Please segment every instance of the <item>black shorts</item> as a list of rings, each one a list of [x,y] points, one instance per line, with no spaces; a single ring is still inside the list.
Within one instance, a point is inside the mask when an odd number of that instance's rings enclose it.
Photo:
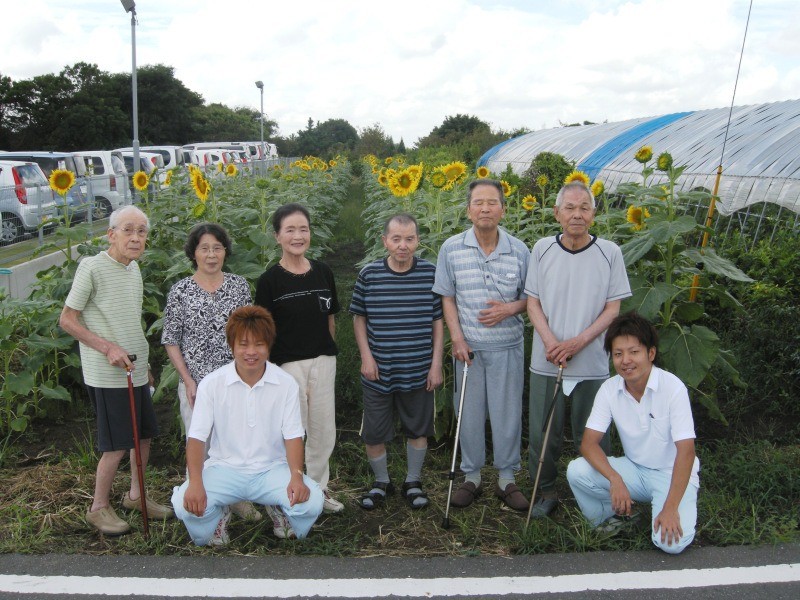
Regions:
[[[433,426],[434,416],[434,392],[421,388],[417,390],[385,394],[367,387],[362,384],[364,408],[361,436],[364,442],[369,445],[375,445],[389,442],[395,437],[393,408],[397,408],[405,437],[412,439],[432,436],[434,432]]]
[[[100,452],[107,452],[132,449],[134,445],[131,421],[129,393],[127,388],[102,388],[86,386],[91,401],[95,409],[97,424],[97,447]],[[158,435],[158,425],[150,394],[149,385],[133,387],[137,418],[138,433],[140,439],[150,439]]]

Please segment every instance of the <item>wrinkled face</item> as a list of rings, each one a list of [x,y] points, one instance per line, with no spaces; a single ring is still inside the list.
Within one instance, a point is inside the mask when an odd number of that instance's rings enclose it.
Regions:
[[[269,357],[269,348],[265,340],[245,331],[244,334],[235,341],[232,349],[237,372],[242,379],[257,378],[262,375],[266,367],[266,362]]]
[[[310,224],[303,213],[297,212],[284,217],[281,223],[280,230],[275,234],[277,242],[282,248],[284,255],[303,256],[309,247],[311,235],[310,230]]]
[[[389,226],[387,234],[382,237],[384,246],[388,252],[389,256],[394,262],[396,266],[406,267],[410,266],[413,260],[414,253],[419,245],[419,239],[417,234],[415,224],[409,223],[404,225],[392,220]]]
[[[109,228],[108,232],[109,248],[108,252],[110,256],[119,262],[126,265],[140,257],[144,251],[148,232],[147,222],[144,217],[135,213],[130,213],[114,228]]]
[[[555,219],[560,223],[564,234],[577,238],[582,237],[588,233],[588,230],[594,219],[595,211],[590,198],[585,192],[579,189],[568,189],[564,194],[561,205],[554,208]]]
[[[223,265],[226,254],[225,246],[212,234],[206,233],[201,236],[194,255],[198,270],[206,274],[214,274],[219,272]]]
[[[656,354],[656,348],[647,348],[634,336],[619,336],[612,340],[612,359],[616,371],[625,381],[627,387],[643,387],[648,380]]]
[[[505,210],[501,200],[500,192],[494,187],[490,185],[478,185],[473,189],[467,211],[468,217],[477,229],[484,231],[496,230],[500,221],[504,215]]]

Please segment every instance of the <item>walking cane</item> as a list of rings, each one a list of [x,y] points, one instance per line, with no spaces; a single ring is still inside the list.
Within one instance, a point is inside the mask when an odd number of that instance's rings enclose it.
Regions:
[[[138,428],[132,377],[132,369],[126,369],[127,375],[127,382],[129,395],[129,399],[135,455],[140,495],[141,511],[143,519],[143,530],[145,539],[149,539],[148,519],[145,490],[144,474],[142,465],[139,434]],[[136,361],[136,355],[127,355],[131,363]]]
[[[551,429],[555,406],[558,394],[561,387],[563,374],[564,364],[559,364],[555,385],[554,392],[547,415],[542,446],[539,457],[536,475],[525,526],[526,531],[529,525],[538,487],[546,449]]]
[[[443,529],[449,529],[450,525],[449,520],[449,513],[450,503],[455,475],[455,467],[460,434],[461,419],[463,406],[465,395],[465,389],[469,365],[465,360],[462,377],[461,387],[456,424],[455,439],[452,460],[449,475],[449,485],[445,515],[442,524]],[[474,360],[474,353],[469,352],[469,360]]]

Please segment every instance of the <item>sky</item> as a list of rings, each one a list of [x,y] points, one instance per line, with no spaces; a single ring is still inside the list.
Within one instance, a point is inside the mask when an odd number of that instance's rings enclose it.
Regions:
[[[567,123],[612,121],[730,106],[751,0],[405,0],[398,2],[327,0],[226,2],[199,0],[137,0],[136,52],[138,65],[163,64],[173,67],[176,77],[207,101],[259,109],[260,97],[254,81],[264,81],[264,113],[277,122],[284,137],[305,128],[310,117],[316,122],[341,117],[358,129],[379,124],[389,136],[410,146],[451,115],[469,113],[502,130],[551,128]],[[4,24],[0,45],[0,74],[19,80],[59,71],[80,61],[96,64],[102,71],[131,72],[131,21],[118,0],[29,0],[3,4]],[[735,100],[737,106],[800,98],[800,3],[796,0],[754,0]]]

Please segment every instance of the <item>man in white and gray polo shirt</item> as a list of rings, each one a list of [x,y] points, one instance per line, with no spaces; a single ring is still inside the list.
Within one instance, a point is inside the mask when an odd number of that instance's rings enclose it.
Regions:
[[[465,362],[470,365],[461,421],[461,467],[466,479],[453,495],[451,506],[467,507],[481,491],[481,470],[486,460],[485,425],[487,412],[492,430],[494,466],[500,471],[495,494],[512,509],[526,511],[529,503],[515,483],[515,472],[520,466],[523,371],[523,313],[527,307],[523,287],[530,253],[524,243],[498,227],[505,212],[505,201],[501,185],[495,180],[481,179],[470,183],[466,211],[474,227],[446,240],[439,251],[433,292],[441,295],[445,320],[449,329],[456,366],[455,382],[460,383]],[[455,390],[454,398],[457,410],[461,390]]]

